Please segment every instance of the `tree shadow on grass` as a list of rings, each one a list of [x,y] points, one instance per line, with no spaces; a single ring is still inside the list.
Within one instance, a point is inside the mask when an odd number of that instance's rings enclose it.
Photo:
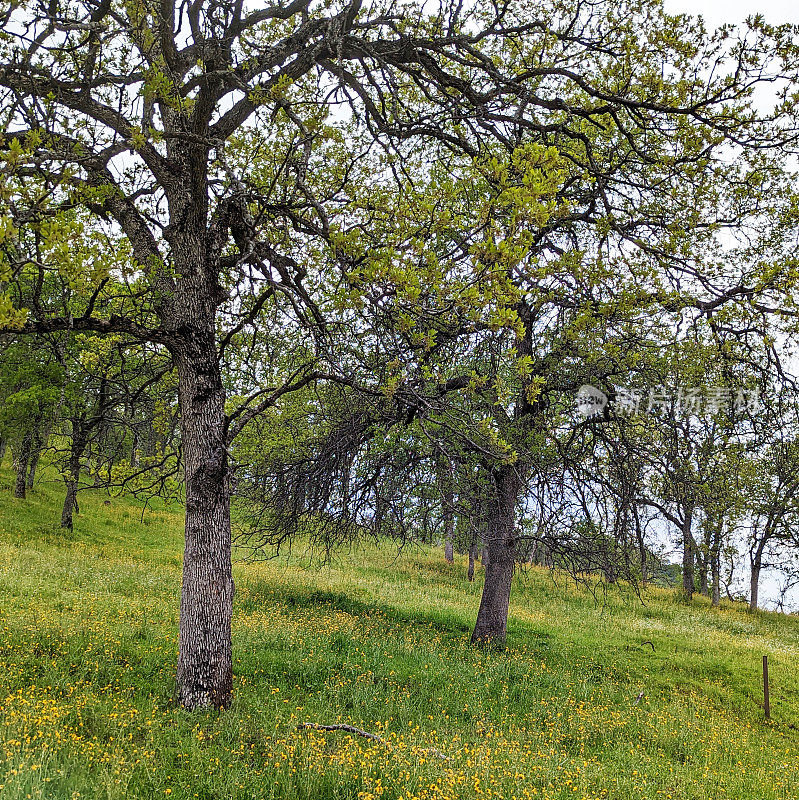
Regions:
[[[327,609],[344,612],[358,618],[378,618],[422,629],[431,629],[460,637],[471,632],[473,624],[452,611],[443,609],[415,610],[404,609],[391,604],[374,600],[363,600],[343,592],[301,587],[294,588],[284,587],[277,588],[267,584],[251,584],[236,597],[237,612],[242,613],[263,609],[265,601],[278,603],[288,608]]]

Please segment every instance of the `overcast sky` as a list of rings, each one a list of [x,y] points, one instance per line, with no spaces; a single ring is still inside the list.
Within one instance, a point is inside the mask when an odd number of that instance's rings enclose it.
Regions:
[[[799,24],[799,3],[795,0],[759,0],[755,3],[741,0],[665,0],[665,7],[669,13],[683,13],[700,14],[707,20],[709,28],[724,23],[741,23],[749,14],[762,13],[768,22],[773,24],[790,22]]]
[[[724,23],[742,23],[749,15],[761,13],[770,24],[792,23],[799,24],[799,0],[758,0],[754,2],[743,0],[663,0],[668,13],[687,13],[704,16],[709,29]],[[763,576],[761,583],[761,603],[767,607],[772,607],[778,593],[777,589],[781,581],[776,573],[767,574]],[[799,588],[789,593],[789,607],[799,611]],[[748,594],[748,574],[740,574],[738,588]]]

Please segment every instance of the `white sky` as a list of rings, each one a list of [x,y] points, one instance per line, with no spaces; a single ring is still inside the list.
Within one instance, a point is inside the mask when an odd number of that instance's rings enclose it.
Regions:
[[[749,2],[743,0],[687,0],[664,0],[665,7],[668,13],[686,13],[702,15],[706,20],[709,27],[715,27],[723,23],[740,23],[750,15],[761,13],[769,23],[775,24],[786,23],[799,23],[799,4],[794,0],[757,0],[757,2]]]

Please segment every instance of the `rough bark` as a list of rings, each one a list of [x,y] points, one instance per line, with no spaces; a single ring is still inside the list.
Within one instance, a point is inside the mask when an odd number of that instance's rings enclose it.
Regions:
[[[213,310],[207,295],[188,293],[182,297],[185,326],[180,342],[172,347],[177,366],[186,493],[185,544],[177,675],[178,701],[189,710],[205,707],[226,708],[231,702],[232,672],[231,618],[234,588],[232,576],[228,465],[225,436],[224,391],[215,347]]]
[[[490,644],[503,645],[506,637],[508,609],[516,556],[515,509],[521,484],[517,471],[511,466],[494,472],[494,492],[487,505],[487,535],[484,550],[488,555],[483,592],[475,626],[471,639],[472,643],[482,645]]]
[[[18,449],[16,461],[16,477],[14,495],[16,498],[25,499],[26,495],[27,477],[27,471],[31,449],[32,441],[32,433],[28,431],[23,438]]]

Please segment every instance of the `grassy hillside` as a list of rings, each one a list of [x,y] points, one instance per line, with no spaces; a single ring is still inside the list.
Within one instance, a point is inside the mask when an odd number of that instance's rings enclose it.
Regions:
[[[599,597],[536,569],[520,577],[514,590],[507,651],[482,653],[466,646],[482,586],[465,582],[463,560],[450,568],[438,552],[371,548],[341,555],[329,566],[311,568],[297,547],[291,559],[236,567],[234,708],[226,713],[185,714],[172,703],[181,558],[180,515],[166,510],[147,511],[121,500],[83,495],[75,532],[67,536],[56,527],[62,488],[42,483],[25,502],[10,497],[11,474],[0,473],[0,798],[350,798],[361,800],[408,798],[799,798],[799,711],[799,620],[725,606],[716,612],[701,600],[688,607],[664,589],[648,592],[644,604],[622,591]],[[297,731],[300,722],[348,723],[383,736],[383,744],[339,732]],[[764,652],[771,658],[773,722],[763,722],[759,669]]]

